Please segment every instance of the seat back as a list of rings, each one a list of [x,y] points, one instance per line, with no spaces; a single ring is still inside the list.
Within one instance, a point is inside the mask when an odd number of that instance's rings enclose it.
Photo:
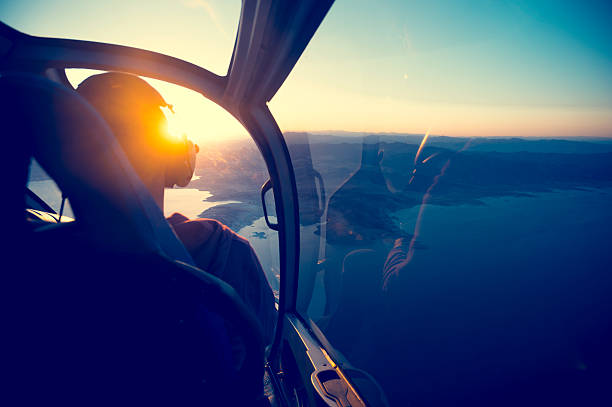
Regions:
[[[198,279],[199,269],[191,270],[159,253],[127,253],[100,247],[78,221],[64,224],[53,224],[30,233],[28,240],[34,254],[25,261],[13,311],[21,322],[10,332],[20,340],[10,351],[18,356],[16,372],[12,371],[13,388],[22,389],[24,404],[32,405],[37,403],[70,405],[115,404],[215,405],[243,401],[242,394],[233,394],[234,383],[243,383],[234,367],[230,338],[227,329],[228,314],[222,315],[213,309],[219,304],[229,307],[236,299],[222,295],[228,292],[223,283],[203,284]],[[263,347],[260,343],[260,350],[248,353],[257,357],[259,366],[263,371]],[[257,373],[250,370],[251,383],[257,383]]]
[[[30,138],[34,157],[70,199],[75,215],[82,223],[89,224],[102,243],[126,249],[139,249],[147,251],[161,250],[171,258],[193,264],[193,260],[167,223],[161,211],[133,169],[110,129],[95,109],[74,91],[40,76],[18,73],[3,73],[0,79],[0,90],[5,104],[0,117],[9,134],[18,134]]]

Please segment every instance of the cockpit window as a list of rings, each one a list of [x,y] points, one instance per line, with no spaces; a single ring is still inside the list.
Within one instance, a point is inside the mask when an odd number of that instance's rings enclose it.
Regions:
[[[27,34],[39,36],[77,39],[117,44],[145,49],[180,58],[208,69],[220,75],[226,75],[236,36],[241,6],[241,1],[206,0],[116,1],[90,1],[54,0],[41,2],[8,1],[0,3],[0,13],[3,22]]]
[[[195,170],[191,179],[184,187],[166,187],[163,194],[163,205],[164,215],[171,220],[171,225],[183,216],[187,219],[207,218],[224,225],[243,238],[252,247],[275,299],[279,296],[279,255],[278,232],[267,228],[263,215],[260,188],[269,176],[265,163],[253,140],[241,124],[225,110],[196,92],[171,83],[142,77],[155,88],[170,107],[162,109],[167,122],[165,137],[175,141],[187,139],[196,144],[199,150],[196,155]],[[103,72],[81,69],[69,69],[65,71],[74,88],[91,76]],[[213,248],[231,246],[232,242],[220,239],[201,245]],[[205,225],[210,228],[209,232],[219,229],[218,223],[210,222]],[[209,264],[197,264],[206,271]],[[138,151],[127,152],[128,159]],[[174,213],[180,213],[180,218],[171,218]],[[217,259],[220,264],[223,257],[220,253]],[[273,204],[268,203],[268,209],[273,209]],[[249,288],[255,290],[262,287],[254,286]],[[257,276],[262,272],[258,271],[253,275]],[[241,268],[240,264],[231,267]]]
[[[55,182],[42,168],[35,159],[32,159],[27,186],[30,191],[37,196],[36,201],[41,200],[45,203],[41,206],[35,202],[31,205],[27,205],[28,207],[36,210],[41,209],[52,209],[54,213],[53,216],[56,220],[60,217],[56,216],[61,212],[64,220],[68,218],[72,219],[74,216],[68,197],[64,196],[62,192]],[[64,198],[65,200],[62,205]]]
[[[290,77],[270,104],[288,143],[297,182],[300,214],[300,271],[297,308],[306,319],[317,325],[331,346],[330,351],[352,378],[357,370],[370,373],[386,393],[391,405],[506,405],[569,404],[596,405],[610,398],[605,385],[612,357],[607,344],[611,337],[612,255],[612,98],[611,47],[600,34],[611,30],[601,13],[611,9],[599,3],[567,5],[538,1],[527,3],[434,1],[415,4],[408,2],[336,2]]]

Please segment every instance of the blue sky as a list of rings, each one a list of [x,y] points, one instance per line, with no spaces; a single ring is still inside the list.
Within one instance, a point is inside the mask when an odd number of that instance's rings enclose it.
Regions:
[[[449,1],[389,1],[337,0],[295,69],[269,106],[284,130],[331,130],[409,132],[469,136],[612,136],[612,3],[601,1]],[[159,51],[191,61],[222,75],[227,70],[239,15],[240,2],[191,0],[138,2],[131,1],[83,2],[65,1],[3,1],[0,6],[2,20],[28,33],[121,43]]]
[[[450,135],[531,136],[612,136],[612,50],[611,6],[603,2],[524,1],[520,2],[488,1],[394,1],[378,2],[354,0],[336,2],[299,64],[272,104],[280,113],[279,121],[300,122],[299,113],[284,106],[296,94],[302,94],[302,104],[319,105],[313,115],[341,123],[332,127],[358,131],[405,131],[442,133]],[[326,94],[327,100],[317,100],[316,94]],[[301,125],[307,129],[309,118],[304,118]]]

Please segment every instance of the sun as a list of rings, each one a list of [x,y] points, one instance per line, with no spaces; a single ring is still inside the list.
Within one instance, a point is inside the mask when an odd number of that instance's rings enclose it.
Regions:
[[[184,136],[196,143],[202,145],[230,140],[250,138],[247,131],[232,115],[216,104],[195,91],[173,84],[159,80],[143,77],[142,78],[155,88],[172,108],[161,108],[167,120],[167,129],[161,129],[167,131],[172,139],[180,139]],[[84,69],[67,69],[66,73],[72,85],[76,88],[81,81],[94,74],[103,73],[104,71]]]
[[[172,106],[168,107],[161,107],[162,112],[166,118],[167,124],[165,131],[172,140],[180,140],[183,136],[187,134],[187,130],[185,127],[185,123],[177,113],[173,110]]]

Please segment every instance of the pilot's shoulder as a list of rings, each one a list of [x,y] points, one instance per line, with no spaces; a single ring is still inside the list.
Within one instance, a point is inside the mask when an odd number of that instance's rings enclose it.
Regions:
[[[231,239],[246,245],[250,246],[248,240],[241,236],[226,225],[219,221],[214,219],[204,218],[189,219],[185,216],[179,213],[175,213],[167,218],[168,223],[173,227],[179,236],[186,232],[190,234],[197,234],[201,238],[207,238],[213,235],[221,235],[228,239]]]
[[[171,225],[174,226],[178,224],[183,223],[189,220],[187,217],[177,212],[175,212],[170,216],[166,218],[167,222]]]

